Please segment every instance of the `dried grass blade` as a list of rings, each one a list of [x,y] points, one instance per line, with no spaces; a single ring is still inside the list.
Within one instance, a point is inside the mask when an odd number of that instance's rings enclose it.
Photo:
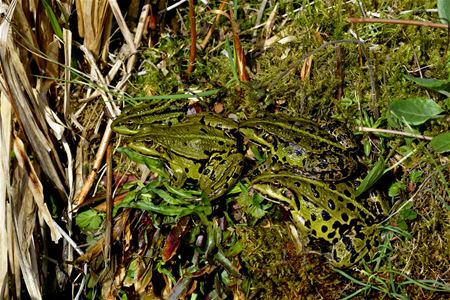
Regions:
[[[9,166],[11,131],[11,105],[2,91],[0,98],[0,112],[1,116],[0,121],[0,160],[1,158],[0,167],[0,204],[0,287],[6,286],[7,282],[8,264],[7,260],[8,258],[8,239],[6,222],[7,206],[7,193],[9,186],[10,180],[9,176],[10,172]],[[0,299],[4,299],[3,288],[0,288]]]
[[[85,1],[75,0],[78,20],[78,29],[80,36],[84,38],[84,44],[89,51],[93,52],[97,57],[100,48],[102,39],[101,37],[104,32],[105,22],[109,19],[108,16],[110,13],[108,10],[108,4],[107,0],[91,1]]]
[[[43,188],[38,176],[35,171],[33,166],[30,161],[27,155],[22,141],[17,137],[13,137],[13,144],[14,152],[17,158],[20,167],[26,170],[28,174],[28,186],[32,192],[34,200],[38,208],[39,212],[45,221],[48,226],[50,230],[52,240],[56,242],[61,238],[61,235],[57,229],[55,228],[53,219],[47,206],[44,201]]]
[[[129,47],[132,54],[135,55],[136,51],[136,47],[134,43],[134,39],[132,34],[127,25],[116,0],[108,0],[110,6],[115,18],[120,30],[122,33],[126,42]]]
[[[30,256],[28,252],[28,248],[24,249],[20,246],[19,239],[19,234],[17,228],[17,220],[11,220],[13,232],[12,235],[12,242],[11,247],[13,244],[15,249],[14,253],[15,259],[18,260],[24,281],[29,295],[31,299],[42,299],[40,288],[41,284],[39,282],[39,274],[34,270],[32,265]]]
[[[4,87],[7,95],[34,151],[38,159],[43,170],[59,191],[62,196],[66,197],[65,182],[60,179],[64,178],[64,172],[48,132],[48,128],[45,119],[42,104],[38,99],[32,88],[25,70],[17,52],[17,48],[14,44],[10,35],[10,22],[2,22],[0,25],[0,60],[5,81]],[[10,6],[12,11],[15,6]]]

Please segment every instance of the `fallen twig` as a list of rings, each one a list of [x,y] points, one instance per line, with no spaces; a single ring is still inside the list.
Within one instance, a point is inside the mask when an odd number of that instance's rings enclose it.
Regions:
[[[347,20],[352,23],[378,23],[391,24],[404,25],[423,26],[435,28],[440,28],[449,29],[448,25],[444,24],[429,22],[423,21],[407,20],[391,19],[369,18],[355,18],[351,17]]]
[[[381,133],[395,135],[403,136],[421,139],[426,140],[432,140],[432,137],[423,135],[405,132],[393,130],[375,128],[365,127],[357,127],[357,130],[363,132],[368,132]]]

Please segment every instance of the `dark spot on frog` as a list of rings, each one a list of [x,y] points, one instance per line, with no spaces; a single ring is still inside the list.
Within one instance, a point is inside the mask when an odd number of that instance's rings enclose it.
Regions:
[[[336,237],[336,238],[333,239],[332,243],[335,244],[340,240]]]
[[[364,220],[368,219],[367,218],[367,214],[365,212],[361,211],[360,214],[361,218]]]
[[[219,146],[223,146],[225,143],[225,142],[221,140],[219,141],[218,142]]]
[[[306,228],[311,229],[311,223],[308,219],[304,224]]]
[[[292,194],[292,196],[294,199],[296,207],[298,210],[301,209],[301,205],[299,200],[296,194],[294,194],[296,193]]]
[[[277,155],[274,155],[272,158],[272,160],[274,164],[278,163],[279,159]]]
[[[297,181],[295,181],[294,184],[295,187],[300,187],[301,186],[301,182]]]
[[[344,195],[350,198],[352,195],[350,191],[348,190],[344,190]]]
[[[358,219],[354,219],[356,218],[352,219],[351,219],[349,224],[351,227],[355,227],[356,228],[358,226],[362,226],[357,224],[361,221]]]
[[[226,183],[223,184],[223,188],[224,190],[228,190],[229,189],[229,185],[227,181]]]
[[[302,138],[298,136],[295,136],[294,138],[294,142],[297,144],[301,143],[302,142]]]
[[[361,240],[363,240],[367,237],[366,236],[363,232],[356,232],[358,233],[354,236],[357,238]]]
[[[274,151],[278,151],[278,140],[276,139],[274,139],[272,143],[272,144]]]
[[[336,185],[333,183],[329,183],[328,186],[331,190],[336,190]]]
[[[328,231],[328,227],[326,225],[322,225],[321,230],[324,234],[325,233]]]
[[[311,190],[315,198],[320,198],[320,194],[317,190],[317,189],[316,185],[312,184],[310,185],[311,189]]]
[[[325,221],[329,221],[331,219],[331,215],[327,212],[328,211],[322,210],[321,215],[322,215],[322,219]]]
[[[346,250],[350,252],[352,255],[352,259],[356,252],[356,251],[354,247],[351,239],[347,236],[343,236],[342,239],[343,242],[346,247]]]
[[[330,239],[334,238],[336,234],[336,233],[337,232],[333,231],[329,233],[328,232],[327,238]]]
[[[344,213],[341,214],[341,216],[342,220],[346,223],[348,222],[349,218],[348,214],[344,212]]]
[[[332,226],[333,229],[337,229],[341,227],[342,225],[339,221],[335,221]]]
[[[373,246],[372,247],[371,240],[369,239],[367,240],[366,241],[365,246],[368,250],[369,252],[371,250]]]
[[[341,225],[338,229],[339,235],[343,236],[346,232],[347,233],[350,228],[350,226],[346,224]]]
[[[348,202],[346,206],[347,208],[348,209],[353,212],[353,210],[354,212],[356,208],[354,204],[350,202],[349,203]]]
[[[338,198],[337,198],[339,202],[344,202],[344,198],[343,197],[339,195]]]
[[[329,199],[328,202],[328,207],[333,210],[336,208],[334,201],[331,199]]]
[[[311,202],[307,196],[303,195],[302,194],[303,201],[307,202]]]
[[[314,223],[315,222],[317,218],[315,214],[311,214],[311,219]]]
[[[339,262],[341,261],[341,258],[337,256],[337,253],[334,249],[333,251],[333,255],[332,256],[334,261]]]
[[[313,236],[317,236],[317,231],[316,230],[312,230],[311,233]]]

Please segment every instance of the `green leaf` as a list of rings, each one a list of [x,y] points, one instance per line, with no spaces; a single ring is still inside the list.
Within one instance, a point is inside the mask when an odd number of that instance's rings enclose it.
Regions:
[[[62,29],[54,12],[53,11],[52,7],[49,3],[48,0],[42,0],[42,3],[44,7],[44,11],[45,10],[48,17],[51,25],[55,34],[61,39],[63,39],[63,34]]]
[[[399,181],[397,181],[391,185],[389,189],[388,194],[390,197],[394,197],[399,195],[401,191],[405,191],[406,190],[406,186],[403,182]]]
[[[103,214],[99,213],[96,211],[92,209],[79,213],[76,217],[76,223],[80,228],[83,231],[93,231],[99,229],[103,221]]]
[[[450,16],[450,1],[446,0],[438,0],[437,3],[438,12],[441,23],[445,24],[449,24]]]
[[[164,178],[168,178],[169,176],[164,166],[163,162],[158,159],[148,157],[130,149],[131,148],[123,147],[118,147],[117,152],[125,154],[129,159],[133,161],[141,164],[145,164],[152,172],[156,173],[160,176]]]
[[[433,148],[435,152],[440,153],[449,152],[450,150],[450,132],[445,132],[447,133],[440,134],[436,136],[431,140],[430,144],[432,148]]]
[[[395,100],[390,106],[390,110],[392,114],[401,119],[412,125],[419,125],[434,117],[435,117],[444,111],[431,99],[421,98],[412,98],[408,99],[400,100]]]
[[[423,172],[418,170],[412,170],[409,175],[409,179],[414,183],[418,183],[422,181],[422,178]]]
[[[448,92],[443,94],[448,94],[449,91],[450,93],[450,82],[446,80],[431,78],[424,78],[416,77],[408,75],[404,75],[406,79],[412,81],[421,86],[435,90],[440,92],[443,93],[443,91]]]
[[[357,196],[361,195],[363,192],[367,190],[381,178],[383,174],[385,166],[385,164],[384,160],[380,159],[381,160],[377,161],[373,167],[363,180],[359,187],[357,188],[356,195]]]
[[[404,209],[400,211],[400,217],[405,220],[415,220],[417,218],[417,214],[414,210],[410,209]]]

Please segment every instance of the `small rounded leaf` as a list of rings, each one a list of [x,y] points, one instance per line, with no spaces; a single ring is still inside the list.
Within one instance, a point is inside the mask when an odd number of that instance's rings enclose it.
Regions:
[[[445,132],[447,133],[440,134],[436,136],[431,140],[430,144],[434,151],[438,153],[450,152],[450,132]]]
[[[411,99],[397,100],[391,103],[390,108],[391,113],[402,120],[404,120],[411,125],[419,125],[425,122],[430,119],[435,117],[443,111],[437,103],[431,99],[421,98],[409,98]]]

